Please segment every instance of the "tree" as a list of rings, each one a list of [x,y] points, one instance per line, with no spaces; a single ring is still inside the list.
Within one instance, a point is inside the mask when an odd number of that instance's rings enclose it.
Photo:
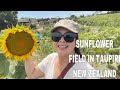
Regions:
[[[77,16],[73,15],[72,14],[69,18],[75,21],[79,20],[78,19]]]
[[[109,14],[120,13],[120,11],[108,11],[107,14]]]
[[[86,16],[84,16],[84,15],[80,15],[81,18]]]
[[[101,11],[96,11],[92,14],[93,16],[96,15],[101,14],[103,12]]]
[[[17,21],[17,17],[18,11],[0,11],[0,30],[4,29],[8,27],[11,27],[12,25],[15,26],[16,25],[18,20]]]

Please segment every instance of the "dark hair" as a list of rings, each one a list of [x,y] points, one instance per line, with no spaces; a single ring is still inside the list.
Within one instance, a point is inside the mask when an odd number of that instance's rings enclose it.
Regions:
[[[80,55],[81,59],[82,57],[82,53],[81,53],[79,48],[75,47],[74,49],[76,54]],[[78,38],[78,33],[76,39],[77,41]]]

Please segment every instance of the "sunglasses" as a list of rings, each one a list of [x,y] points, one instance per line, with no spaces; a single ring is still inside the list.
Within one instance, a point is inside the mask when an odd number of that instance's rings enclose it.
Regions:
[[[65,38],[63,39],[67,42],[73,42],[75,40],[73,39],[77,37],[77,34],[76,33],[68,32],[63,35],[59,32],[53,32],[51,33],[52,37],[52,40],[55,42],[59,42],[63,36]]]

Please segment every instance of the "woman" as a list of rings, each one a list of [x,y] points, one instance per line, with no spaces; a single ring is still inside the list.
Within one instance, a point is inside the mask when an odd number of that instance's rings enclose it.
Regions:
[[[64,19],[66,20],[61,20],[55,24],[54,28],[51,31],[52,38],[53,44],[53,48],[54,48],[56,52],[49,55],[45,58],[36,66],[33,62],[31,58],[30,58],[27,60],[25,60],[25,68],[27,75],[28,78],[32,79],[39,78],[44,76],[45,79],[75,79],[90,78],[86,75],[85,77],[78,77],[74,75],[73,75],[75,70],[81,70],[86,69],[84,70],[94,69],[90,64],[86,62],[76,63],[69,62],[69,55],[79,54],[82,58],[82,56],[79,49],[74,46],[76,46],[75,42],[77,38],[78,40],[78,34],[80,29],[78,24],[75,22],[71,20],[68,20]]]

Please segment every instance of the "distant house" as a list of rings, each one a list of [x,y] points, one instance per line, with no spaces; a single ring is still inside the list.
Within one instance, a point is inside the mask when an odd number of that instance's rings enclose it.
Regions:
[[[29,18],[30,22],[34,24],[38,23],[38,20],[35,18]]]
[[[37,19],[37,22],[40,24],[47,25],[51,23],[55,23],[62,19],[65,19],[63,18],[41,18]]]
[[[22,19],[19,19],[18,21],[18,25],[22,25],[23,23],[23,25],[28,26],[30,23],[30,19],[24,19],[26,18]]]
[[[49,18],[39,18],[41,19],[37,19],[37,22],[40,24],[44,24],[49,23]]]

